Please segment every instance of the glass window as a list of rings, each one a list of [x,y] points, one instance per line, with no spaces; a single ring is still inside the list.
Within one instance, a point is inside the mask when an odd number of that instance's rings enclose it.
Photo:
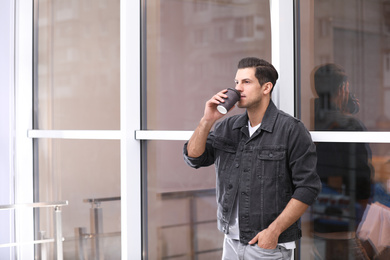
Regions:
[[[52,0],[34,0],[34,129],[45,130],[120,130],[120,124],[120,0],[104,0],[94,1],[88,0],[74,1]],[[120,259],[120,222],[120,141],[93,140],[43,139],[34,140],[34,201],[51,201],[68,200],[70,205],[62,208],[62,227],[64,239],[64,259],[77,259],[81,256],[86,259]],[[53,237],[53,218],[49,211],[35,210],[35,232],[36,239]],[[48,250],[48,258],[53,251],[51,246]],[[41,248],[36,248],[38,254],[43,252]]]
[[[300,80],[299,115],[309,130],[318,131],[390,131],[389,103],[389,74],[388,65],[390,44],[389,5],[383,1],[329,0],[316,0],[314,1],[300,1]],[[358,260],[357,255],[368,255],[371,259],[381,253],[383,257],[389,257],[384,249],[390,246],[390,241],[377,243],[378,234],[374,230],[385,228],[377,219],[367,218],[368,214],[376,212],[378,204],[385,217],[390,215],[390,192],[389,188],[390,178],[390,146],[386,144],[373,144],[361,143],[358,139],[355,143],[321,142],[316,144],[318,157],[317,169],[322,181],[322,192],[303,222],[306,239],[303,239],[303,246],[312,250],[302,250],[302,259],[310,259],[317,254],[324,259],[337,255],[342,259],[347,259],[349,255]]]
[[[114,140],[64,140],[40,139],[35,141],[36,155],[34,178],[35,182],[35,201],[58,201],[67,200],[70,205],[62,207],[62,232],[64,239],[64,259],[78,259],[79,254],[91,257],[98,254],[104,256],[108,259],[120,259],[120,233],[121,229],[120,222],[120,141]],[[37,209],[36,216],[36,239],[53,237],[53,209]]]
[[[149,0],[146,4],[146,29],[144,33],[146,37],[146,56],[144,60],[146,64],[145,96],[146,112],[144,129],[153,130],[193,130],[196,126],[203,113],[205,101],[224,88],[233,87],[237,64],[240,59],[247,56],[255,56],[271,61],[271,41],[269,1],[264,0],[260,1],[214,1],[210,0],[200,1],[193,0],[185,1],[167,0],[163,1]],[[241,112],[237,109],[236,113]]]
[[[346,112],[358,120],[368,131],[386,131],[390,130],[389,104],[390,78],[389,62],[390,36],[389,16],[386,16],[389,4],[378,1],[363,1],[349,0],[345,1],[327,0],[316,0],[311,4],[307,1],[301,1],[301,17],[300,40],[301,58],[301,85],[300,116],[310,130],[322,130],[328,122],[319,122],[320,114],[331,113],[327,106]],[[342,92],[344,99],[338,93],[339,84],[344,85]],[[327,64],[327,67],[320,67]],[[321,124],[316,126],[316,122]]]
[[[120,75],[119,46],[120,40],[119,35],[120,23],[119,8],[119,0],[108,0],[92,1],[88,0],[74,1],[50,0],[38,0],[36,4],[36,13],[34,33],[35,37],[35,77],[34,100],[35,112],[34,129],[116,130],[120,128],[119,75]]]
[[[268,0],[251,0],[247,1],[235,0],[224,1],[206,0],[148,0],[146,2],[144,32],[146,54],[143,60],[145,66],[143,86],[144,95],[144,129],[153,130],[194,130],[203,114],[205,102],[222,89],[233,87],[238,61],[245,56],[256,56],[271,61],[270,9]],[[145,163],[146,193],[145,207],[146,215],[146,247],[147,259],[220,259],[222,254],[223,234],[218,231],[216,219],[215,176],[214,167],[193,170],[184,163],[182,152],[184,142],[170,141],[147,141],[145,145],[146,151]],[[242,113],[242,110],[236,108],[232,113]]]
[[[171,141],[148,141],[146,146],[148,159],[147,168],[147,219],[148,231],[147,235],[148,259],[167,259],[180,256],[180,259],[187,259],[191,256],[196,256],[200,259],[215,259],[220,258],[223,239],[223,234],[217,230],[216,213],[217,207],[215,195],[215,174],[213,166],[196,170],[188,167],[184,162],[182,153],[183,143]]]

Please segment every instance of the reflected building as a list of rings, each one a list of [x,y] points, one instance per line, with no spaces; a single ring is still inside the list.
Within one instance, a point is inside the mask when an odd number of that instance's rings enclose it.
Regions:
[[[34,2],[35,17],[34,22],[34,63],[34,128],[44,130],[86,130],[90,129],[109,130],[120,130],[120,124],[120,52],[120,15],[120,0],[79,1],[39,0]],[[120,196],[120,142],[116,140],[70,140],[40,139],[35,142],[34,149],[35,162],[34,177],[35,201],[52,201],[69,200],[69,206],[63,210],[62,217],[64,241],[64,259],[78,259],[79,253],[87,257],[98,257],[94,237],[96,232],[93,226],[95,219],[93,213],[98,204],[86,202],[86,199],[107,198]],[[101,203],[98,207],[104,210],[100,220],[101,230],[105,235],[99,248],[113,259],[120,259],[121,237],[120,200]],[[54,224],[50,212],[42,209],[36,212],[35,238],[53,237]],[[78,241],[85,243],[83,248],[78,247]],[[54,251],[48,247],[48,255]],[[77,228],[82,228],[82,234]]]
[[[314,1],[314,15],[315,19],[314,38],[315,54],[313,58],[315,66],[331,62],[341,65],[347,71],[350,84],[358,97],[363,108],[357,116],[366,126],[370,131],[383,130],[389,129],[390,124],[390,109],[388,109],[390,104],[390,87],[389,83],[390,69],[389,51],[390,49],[390,20],[389,15],[390,5],[390,1],[362,1],[348,0],[342,1],[332,0],[330,1]]]

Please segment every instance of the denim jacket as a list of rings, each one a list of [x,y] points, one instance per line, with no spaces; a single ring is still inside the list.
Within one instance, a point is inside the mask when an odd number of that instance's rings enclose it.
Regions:
[[[310,134],[301,121],[277,109],[271,100],[263,119],[260,127],[250,138],[248,128],[248,117],[246,113],[227,118],[215,126],[214,130],[209,133],[204,153],[199,158],[190,158],[187,153],[187,142],[184,146],[184,158],[187,164],[194,168],[215,165],[217,179],[216,188],[216,194],[218,206],[217,213],[218,229],[228,235],[229,231],[228,226],[236,197],[239,201],[239,219],[240,241],[246,244],[259,232],[268,227],[284,209],[292,197],[310,206],[315,200],[321,189],[321,183],[316,171],[316,148],[312,141]],[[297,221],[282,233],[279,237],[278,243],[294,241],[302,237]]]

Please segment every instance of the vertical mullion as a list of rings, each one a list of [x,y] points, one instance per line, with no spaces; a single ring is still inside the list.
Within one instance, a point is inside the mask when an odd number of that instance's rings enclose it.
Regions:
[[[139,130],[141,121],[140,116],[140,93],[141,79],[140,66],[141,62],[140,57],[141,53],[140,46],[141,42],[140,31],[140,7],[141,1],[133,1],[121,0],[120,7],[120,71],[121,131],[121,232],[122,236],[121,249],[121,255],[122,259],[142,259],[142,229],[141,206],[141,151],[140,141],[135,139],[135,130]]]
[[[14,193],[13,176],[14,178],[13,161],[14,148],[13,144],[14,100],[14,25],[15,1],[0,1],[0,29],[3,33],[4,40],[0,42],[0,74],[0,103],[0,122],[2,122],[0,129],[0,139],[2,144],[0,147],[0,156],[1,160],[0,167],[1,176],[0,187],[1,195],[0,200],[0,204],[14,204]],[[0,234],[0,241],[10,242],[14,242],[14,212],[10,211],[0,215],[0,222],[2,226]],[[14,252],[13,248],[0,248],[0,255],[6,259],[14,259]]]
[[[294,12],[293,0],[270,0],[271,24],[272,62],[279,74],[279,78],[273,91],[272,99],[278,108],[294,116],[295,115],[294,106],[294,92],[295,88],[294,73],[294,17],[293,10]]]
[[[33,36],[32,32],[33,24],[33,2],[30,0],[16,0],[15,39],[15,116],[14,128],[15,132],[14,149],[15,153],[14,158],[15,184],[15,203],[29,203],[33,202],[33,153],[32,146],[33,140],[27,137],[27,129],[32,129],[32,96],[33,74],[33,47]],[[34,240],[34,232],[33,209],[15,210],[15,235],[17,243]],[[34,245],[26,245],[18,248],[17,255],[18,259],[32,259],[34,256]]]

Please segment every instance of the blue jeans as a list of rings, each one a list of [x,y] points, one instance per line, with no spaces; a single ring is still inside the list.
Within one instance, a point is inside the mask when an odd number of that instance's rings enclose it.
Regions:
[[[260,248],[257,244],[252,245],[240,243],[238,240],[231,239],[225,236],[223,248],[223,253],[222,260],[251,260],[266,259],[270,259],[291,260],[292,258],[293,249],[287,249],[283,247],[278,245],[275,249],[264,249]]]

